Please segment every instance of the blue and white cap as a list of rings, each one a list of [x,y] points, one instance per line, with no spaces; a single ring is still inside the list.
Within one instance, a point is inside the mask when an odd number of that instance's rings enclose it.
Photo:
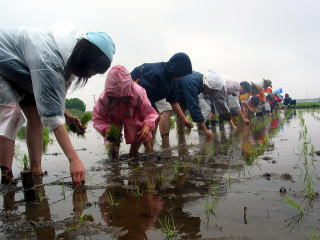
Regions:
[[[104,32],[88,32],[82,37],[85,39],[86,39],[97,46],[108,58],[110,61],[111,62],[112,62],[114,53],[115,53],[115,45],[112,39],[109,35]]]

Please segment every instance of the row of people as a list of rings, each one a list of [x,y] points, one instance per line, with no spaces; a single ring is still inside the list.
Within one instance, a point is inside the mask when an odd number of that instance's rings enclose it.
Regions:
[[[208,139],[212,139],[212,134],[207,123],[209,119],[215,119],[218,113],[220,120],[227,120],[232,128],[237,128],[231,116],[238,116],[245,124],[249,124],[250,115],[254,114],[258,116],[264,113],[271,113],[282,100],[282,89],[272,91],[272,82],[264,78],[261,84],[251,83],[245,81],[241,82],[234,78],[210,70],[204,74],[192,70],[190,58],[184,53],[176,53],[168,62],[146,63],[135,68],[130,74],[124,66],[116,66],[111,69],[107,77],[104,90],[94,108],[93,115],[93,125],[104,138],[106,146],[111,142],[111,155],[115,158],[119,157],[120,141],[111,138],[108,132],[112,132],[112,127],[116,127],[120,136],[123,127],[126,143],[131,145],[129,155],[134,157],[138,152],[139,148],[143,142],[147,153],[152,151],[152,140],[155,135],[155,131],[159,125],[163,148],[169,147],[170,118],[174,110],[177,114],[179,125],[179,133],[184,134],[184,126],[192,127],[192,123],[186,118],[186,111]]]
[[[41,175],[42,134],[43,126],[53,131],[60,145],[70,162],[70,171],[73,183],[77,185],[85,181],[85,170],[84,165],[75,151],[65,127],[65,123],[72,121],[80,125],[80,121],[69,113],[65,108],[65,98],[68,90],[73,83],[75,87],[84,86],[90,77],[106,72],[110,66],[115,52],[115,45],[110,36],[103,32],[88,32],[80,36],[72,31],[68,33],[68,38],[62,37],[58,27],[56,32],[25,29],[5,30],[0,30],[0,153],[1,183],[14,183],[12,168],[15,140],[18,131],[27,118],[26,138],[30,160],[31,171],[36,175]],[[176,53],[168,62],[146,63],[137,67],[130,73],[122,66],[116,66],[111,69],[106,80],[105,88],[94,108],[93,116],[94,126],[102,135],[106,142],[110,141],[110,132],[114,126],[121,132],[123,127],[126,142],[131,145],[130,154],[135,155],[143,141],[148,152],[152,150],[152,140],[158,123],[164,147],[169,144],[169,120],[173,110],[181,122],[189,128],[193,128],[193,124],[186,116],[186,110],[190,113],[192,119],[210,140],[212,133],[205,124],[206,120],[213,114],[219,114],[220,118],[229,121],[232,127],[235,127],[231,117],[233,112],[239,115],[245,124],[249,122],[245,108],[251,110],[250,103],[254,104],[255,94],[259,99],[259,106],[268,107],[263,91],[272,85],[270,80],[264,80],[263,85],[251,84],[211,71],[203,74],[193,71],[191,61],[186,53]],[[118,157],[119,147],[119,140],[112,148]],[[254,95],[248,99],[244,97]]]

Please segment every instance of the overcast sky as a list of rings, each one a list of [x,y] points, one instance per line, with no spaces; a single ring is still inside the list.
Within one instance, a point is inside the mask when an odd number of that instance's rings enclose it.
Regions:
[[[75,24],[81,31],[104,31],[110,34],[116,45],[116,52],[113,64],[123,64],[130,72],[134,67],[146,62],[167,61],[174,53],[182,51],[190,56],[194,70],[204,73],[209,69],[235,77],[241,81],[249,81],[260,82],[262,78],[272,79],[274,88],[282,87],[287,92],[295,98],[320,97],[320,83],[319,79],[320,57],[320,0],[223,0],[219,1],[213,0],[144,0],[127,1],[89,0],[56,0],[52,1],[38,0],[0,0],[0,27],[15,27],[19,26],[47,28],[53,23],[62,20],[68,20]],[[105,76],[101,75],[92,78],[83,89],[78,89],[67,97],[78,97],[86,101],[89,111],[93,105],[93,94],[97,97],[103,89]]]

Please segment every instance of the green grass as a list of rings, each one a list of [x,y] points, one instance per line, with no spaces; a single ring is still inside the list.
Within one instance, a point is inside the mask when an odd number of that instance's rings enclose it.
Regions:
[[[302,103],[298,103],[296,104],[296,108],[319,108],[320,106],[320,102],[300,102]]]

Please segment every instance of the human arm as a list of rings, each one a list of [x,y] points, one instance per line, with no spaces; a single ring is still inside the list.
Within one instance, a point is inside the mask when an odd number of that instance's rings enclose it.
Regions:
[[[80,184],[85,182],[85,169],[83,164],[75,150],[70,140],[69,135],[64,125],[61,125],[54,129],[53,130],[53,131],[58,142],[68,159],[70,164],[70,171],[72,179],[73,184],[76,186],[80,185]]]
[[[155,126],[155,122],[159,116],[159,115],[153,107],[152,107],[150,102],[148,98],[147,97],[145,90],[141,88],[141,98],[142,102],[139,107],[140,109],[139,111],[143,120],[143,125],[142,129],[136,134],[138,135],[140,139],[144,139],[145,140],[149,137],[151,129],[152,130],[154,130]]]
[[[177,114],[179,118],[180,118],[184,125],[190,128],[194,127],[193,126],[192,122],[187,119],[187,118],[181,109],[179,103],[175,102],[177,103],[170,103],[172,107],[172,108]]]
[[[208,139],[211,139],[212,137],[212,132],[209,130],[207,128],[204,122],[198,122],[197,124],[199,127],[201,129]]]
[[[53,131],[60,146],[69,160],[70,166],[70,171],[73,184],[76,186],[85,181],[85,169],[79,157],[75,151],[70,140],[68,133],[64,125],[65,123],[64,111],[65,107],[65,99],[66,93],[65,80],[57,68],[58,62],[54,62],[54,56],[52,56],[48,53],[50,57],[43,59],[39,56],[34,56],[34,60],[29,58],[30,62],[27,61],[30,71],[32,82],[33,90],[37,106],[37,109],[41,119],[43,126]]]

